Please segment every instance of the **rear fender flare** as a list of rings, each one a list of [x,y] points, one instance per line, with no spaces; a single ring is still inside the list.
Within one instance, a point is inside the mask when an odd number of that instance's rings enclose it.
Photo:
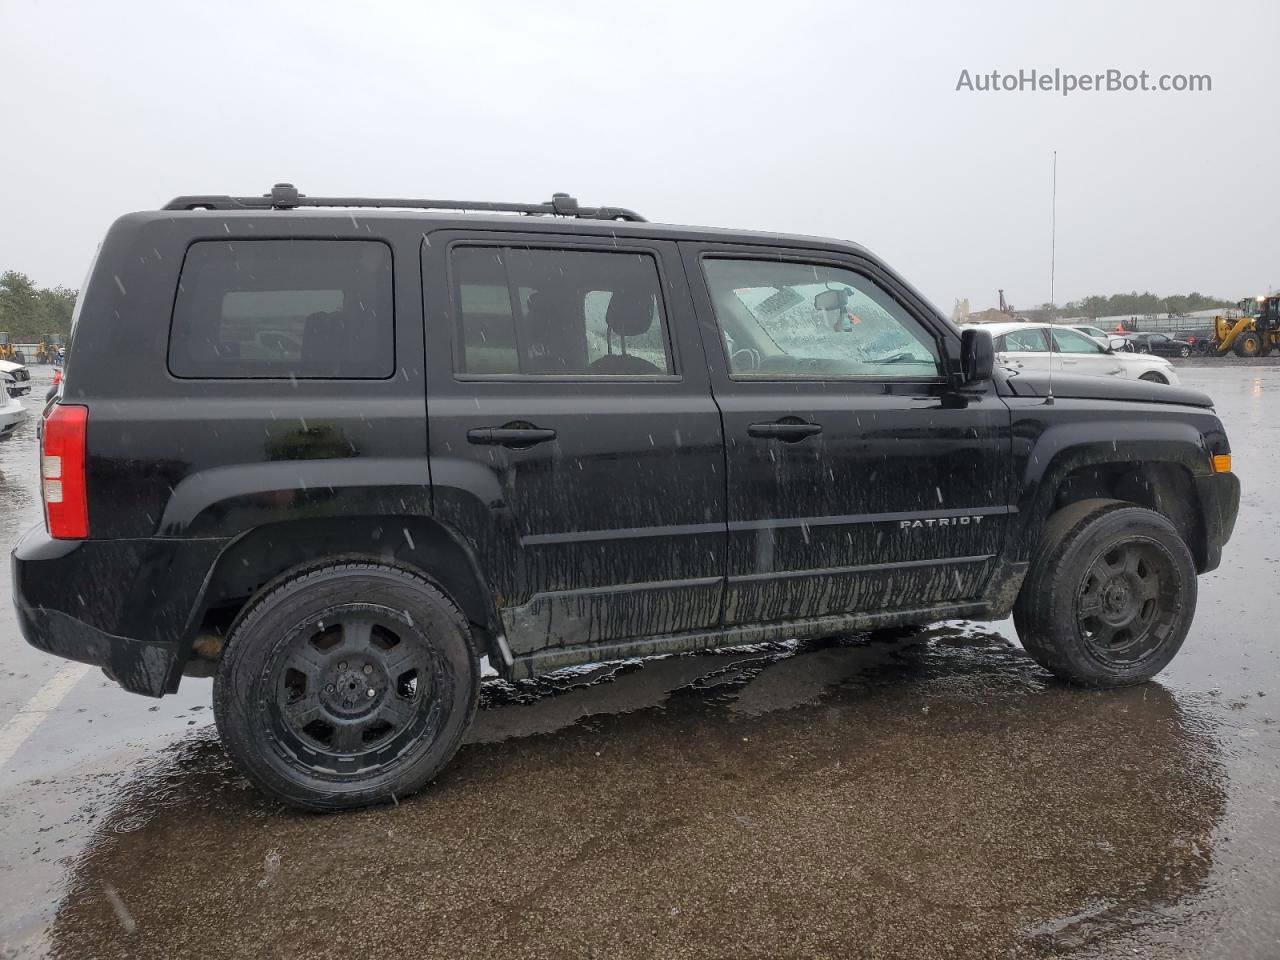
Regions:
[[[436,583],[488,637],[490,648],[486,650],[499,666],[507,660],[493,583],[485,574],[469,542],[455,530],[431,517],[390,514],[335,518],[307,518],[284,521],[255,528],[227,543],[210,567],[193,608],[168,685],[174,691],[206,614],[228,598],[247,597],[246,603],[277,582],[321,561],[367,560],[406,568]]]

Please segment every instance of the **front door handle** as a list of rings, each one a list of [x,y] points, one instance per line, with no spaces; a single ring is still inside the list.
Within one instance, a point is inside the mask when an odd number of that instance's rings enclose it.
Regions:
[[[748,434],[753,437],[769,439],[777,439],[786,442],[797,442],[807,437],[821,433],[822,429],[821,425],[816,423],[810,423],[794,417],[787,417],[775,422],[763,422],[753,423],[748,426]]]
[[[521,448],[556,439],[557,434],[554,429],[537,427],[523,422],[516,422],[497,427],[474,428],[467,431],[468,442],[480,445],[499,445],[514,448]]]

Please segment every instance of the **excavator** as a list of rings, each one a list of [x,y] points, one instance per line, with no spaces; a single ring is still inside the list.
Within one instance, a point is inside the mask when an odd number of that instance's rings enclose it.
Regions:
[[[1220,356],[1232,351],[1241,358],[1267,357],[1273,350],[1280,349],[1280,296],[1275,294],[1239,300],[1240,317],[1218,315],[1214,319],[1215,336],[1214,352]]]

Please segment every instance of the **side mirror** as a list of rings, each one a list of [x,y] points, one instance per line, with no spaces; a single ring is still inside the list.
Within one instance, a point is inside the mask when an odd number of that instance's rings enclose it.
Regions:
[[[1121,337],[1108,337],[1108,347],[1111,352],[1122,351],[1126,349],[1128,344],[1128,341]]]
[[[989,330],[969,328],[962,331],[960,354],[961,371],[965,383],[987,382],[992,378],[995,360],[994,344]]]

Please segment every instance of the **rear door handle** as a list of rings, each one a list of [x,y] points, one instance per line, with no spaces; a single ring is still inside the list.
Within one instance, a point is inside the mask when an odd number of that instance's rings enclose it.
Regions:
[[[467,438],[470,443],[481,445],[500,445],[515,448],[529,447],[544,442],[556,439],[557,434],[555,430],[521,423],[519,424],[509,424],[499,427],[475,428],[467,431]]]
[[[795,442],[820,433],[822,429],[820,424],[806,422],[798,418],[784,418],[776,422],[765,422],[753,423],[748,426],[748,434],[753,437],[771,439],[777,439],[787,442]]]

